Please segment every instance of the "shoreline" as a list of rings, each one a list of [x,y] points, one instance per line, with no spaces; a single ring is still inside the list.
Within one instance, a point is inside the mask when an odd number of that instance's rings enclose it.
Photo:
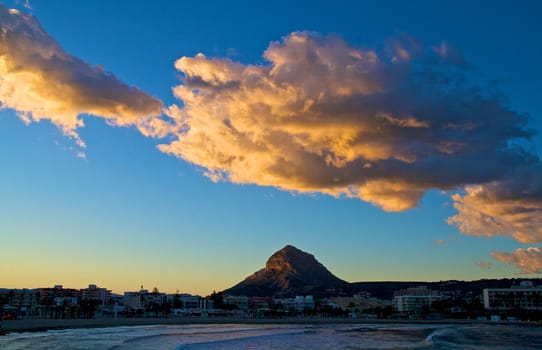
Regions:
[[[180,325],[199,324],[203,325],[218,324],[236,324],[259,325],[288,324],[303,324],[314,325],[337,324],[500,324],[523,325],[541,325],[536,323],[512,322],[496,322],[472,320],[455,319],[435,320],[403,320],[381,319],[372,320],[368,319],[333,318],[313,318],[309,317],[275,318],[262,318],[256,319],[228,317],[178,317],[176,318],[116,318],[72,319],[49,319],[29,318],[14,320],[3,320],[0,324],[0,332],[11,333],[36,332],[52,330],[73,329],[137,326],[164,325]]]

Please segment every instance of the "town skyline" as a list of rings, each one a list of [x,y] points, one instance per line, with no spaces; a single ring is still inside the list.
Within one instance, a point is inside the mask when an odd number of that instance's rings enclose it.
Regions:
[[[287,246],[275,253],[269,258],[265,269],[250,276],[232,288],[202,296],[183,292],[165,293],[157,288],[145,289],[143,285],[137,290],[124,291],[120,294],[98,285],[89,284],[87,288],[71,288],[60,285],[31,289],[12,289],[0,288],[0,314],[2,320],[47,319],[65,320],[56,327],[71,327],[70,320],[87,318],[91,324],[100,325],[128,322],[149,323],[141,319],[150,318],[151,322],[184,323],[183,317],[198,318],[198,322],[209,322],[208,318],[223,318],[237,322],[241,319],[272,319],[304,316],[314,320],[327,317],[372,320],[385,319],[406,320],[425,320],[460,319],[470,322],[500,322],[535,321],[540,319],[542,294],[541,279],[486,279],[474,281],[404,282],[373,282],[349,283],[338,279],[310,254],[291,246]],[[43,327],[43,322],[35,324],[7,324],[9,330],[27,330]]]
[[[88,285],[88,281],[115,291],[134,290],[140,286],[205,295],[231,286],[264,266],[267,256],[289,244],[314,254],[331,271],[345,281],[434,281],[540,277],[542,266],[541,107],[542,55],[542,4],[536,1],[500,2],[420,1],[415,6],[406,1],[314,2],[255,4],[243,1],[185,4],[163,0],[152,4],[141,1],[0,1],[0,288]]]

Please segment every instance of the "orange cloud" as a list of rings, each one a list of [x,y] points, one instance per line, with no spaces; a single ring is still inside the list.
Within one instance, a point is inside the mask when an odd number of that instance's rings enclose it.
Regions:
[[[492,182],[487,184],[467,187],[465,195],[455,194],[452,198],[454,202],[454,206],[459,213],[447,221],[451,224],[456,225],[462,233],[472,235],[489,237],[501,235],[510,235],[520,242],[525,243],[534,243],[542,241],[542,181],[541,177],[542,171],[542,166],[538,164],[532,167],[523,168],[513,172],[507,179]]]
[[[491,253],[494,258],[505,264],[510,265],[515,265],[519,269],[521,273],[533,274],[542,272],[542,249],[537,247],[531,247],[524,249],[516,249],[513,253],[509,253],[496,251]]]
[[[263,55],[267,63],[260,65],[247,65],[220,58],[209,58],[202,54],[178,59],[174,66],[183,74],[182,83],[174,88],[174,95],[183,102],[182,107],[172,106],[166,111],[172,122],[161,125],[174,137],[171,142],[160,145],[159,149],[204,168],[207,176],[214,181],[230,181],[234,183],[249,183],[298,192],[318,192],[336,196],[356,197],[374,204],[388,211],[401,211],[416,207],[428,189],[437,188],[447,190],[459,188],[467,184],[481,184],[501,178],[511,168],[528,164],[523,151],[501,146],[513,138],[528,138],[532,133],[524,128],[528,119],[508,109],[497,97],[485,95],[479,87],[466,85],[462,76],[457,76],[457,66],[446,59],[451,51],[446,48],[426,50],[412,38],[391,39],[389,48],[382,53],[354,48],[340,38],[308,32],[294,32],[277,42],[272,42]]]
[[[0,103],[2,108],[14,109],[22,120],[28,123],[32,121],[49,120],[59,127],[67,135],[76,139],[80,146],[85,146],[75,130],[84,125],[81,114],[89,114],[107,119],[109,123],[117,125],[132,125],[161,114],[161,101],[133,87],[127,85],[111,74],[98,67],[92,66],[81,60],[66,53],[43,29],[37,20],[32,16],[0,5]]]

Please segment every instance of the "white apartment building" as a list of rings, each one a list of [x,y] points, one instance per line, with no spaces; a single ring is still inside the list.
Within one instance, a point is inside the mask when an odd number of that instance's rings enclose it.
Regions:
[[[274,301],[275,303],[283,305],[283,310],[291,312],[301,312],[315,309],[315,303],[314,299],[312,295],[308,295],[306,296],[296,296],[295,298],[291,298],[275,299]]]
[[[403,314],[416,313],[420,312],[425,306],[430,307],[433,302],[444,298],[438,291],[432,290],[425,287],[416,287],[414,288],[409,288],[405,290],[396,291],[392,301],[392,305],[395,312]]]
[[[542,311],[542,287],[533,285],[532,281],[523,281],[518,285],[514,285],[509,288],[489,288],[483,290],[484,308],[490,310],[505,311],[515,309],[521,309],[533,311]]]
[[[223,302],[225,304],[236,305],[239,310],[247,310],[248,308],[249,302],[249,298],[245,296],[228,296],[224,297]]]
[[[102,288],[96,287],[98,286],[94,284],[90,284],[88,288],[83,289],[79,290],[81,291],[81,299],[84,300],[94,301],[98,301],[102,303],[106,303],[110,299],[111,291],[106,288]]]

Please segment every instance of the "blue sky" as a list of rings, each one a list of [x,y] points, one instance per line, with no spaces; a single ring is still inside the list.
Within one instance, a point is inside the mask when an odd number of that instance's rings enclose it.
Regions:
[[[4,287],[38,287],[59,284],[78,288],[92,282],[118,291],[138,289],[140,285],[171,292],[182,291],[205,294],[227,288],[263,266],[268,256],[288,243],[313,254],[336,275],[349,281],[390,280],[430,280],[511,277],[522,271],[537,277],[536,269],[526,269],[520,257],[491,255],[492,251],[510,254],[517,249],[540,249],[537,230],[527,242],[510,233],[495,235],[491,232],[464,234],[445,221],[458,213],[449,194],[462,189],[462,184],[444,193],[438,188],[427,188],[419,206],[398,212],[384,211],[378,202],[322,194],[328,187],[309,193],[290,191],[294,185],[283,181],[286,191],[267,185],[260,179],[212,182],[205,174],[207,164],[191,155],[161,152],[157,147],[175,137],[144,137],[139,129],[119,118],[115,127],[101,118],[82,113],[85,126],[76,128],[78,136],[87,146],[83,149],[48,118],[26,125],[11,107],[0,110],[0,237],[4,251],[0,257],[0,285]],[[412,38],[429,50],[444,43],[458,51],[470,65],[464,73],[472,84],[485,88],[497,84],[514,112],[530,114],[529,128],[542,130],[541,92],[538,85],[542,78],[542,45],[539,37],[542,30],[542,5],[536,1],[503,2],[423,1],[325,2],[201,2],[197,4],[168,1],[145,2],[139,1],[33,1],[25,8],[23,1],[5,1],[4,5],[32,14],[65,52],[94,66],[99,64],[123,83],[137,88],[163,104],[183,106],[172,90],[175,86],[196,84],[190,81],[180,82],[181,72],[173,66],[177,59],[204,53],[207,60],[228,58],[243,65],[268,65],[262,55],[272,41],[287,49],[287,38],[292,32],[317,33],[313,43],[335,43],[336,36],[351,48],[383,52],[392,38]],[[521,144],[532,154],[540,155],[542,138],[539,134]],[[301,34],[301,39],[313,40],[313,34]],[[241,170],[231,168],[225,172],[231,174]]]

